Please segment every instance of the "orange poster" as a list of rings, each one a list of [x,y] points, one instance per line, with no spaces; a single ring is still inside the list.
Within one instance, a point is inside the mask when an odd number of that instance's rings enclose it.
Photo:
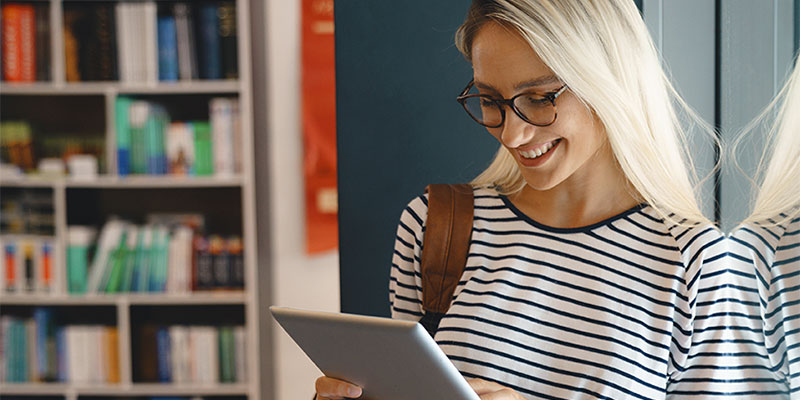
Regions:
[[[335,69],[333,0],[303,0],[302,5],[302,119],[304,146],[304,163],[307,241],[307,252],[312,254],[334,249],[338,246],[336,146]]]

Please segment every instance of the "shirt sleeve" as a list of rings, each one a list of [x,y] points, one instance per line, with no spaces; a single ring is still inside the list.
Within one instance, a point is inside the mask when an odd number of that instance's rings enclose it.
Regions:
[[[771,371],[770,363],[764,343],[758,286],[751,259],[746,256],[733,257],[733,253],[743,253],[732,241],[728,240],[720,233],[697,241],[685,249],[685,256],[694,261],[688,265],[686,278],[691,318],[688,348],[679,349],[674,373],[670,378],[668,393],[670,399],[701,399],[738,398],[779,399],[786,398],[785,389]]]
[[[390,274],[389,291],[389,296],[392,318],[417,321],[423,316],[422,297],[422,282],[420,268],[423,238],[428,207],[426,196],[419,196],[410,202],[401,215],[398,226]]]

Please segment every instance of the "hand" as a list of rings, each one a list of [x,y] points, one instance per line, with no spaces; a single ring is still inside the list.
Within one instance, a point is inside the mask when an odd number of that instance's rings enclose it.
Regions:
[[[322,376],[316,380],[315,386],[317,395],[315,400],[332,400],[352,398],[357,398],[361,396],[362,390],[360,387],[344,381]]]
[[[480,379],[468,379],[467,381],[480,397],[481,400],[525,400],[523,397],[513,390],[496,383]]]

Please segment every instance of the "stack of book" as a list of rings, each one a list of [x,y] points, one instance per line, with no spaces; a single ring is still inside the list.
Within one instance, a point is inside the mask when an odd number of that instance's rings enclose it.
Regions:
[[[205,79],[236,79],[238,75],[236,10],[234,1],[206,1],[198,3],[141,1],[137,2],[102,3],[88,2],[83,3],[73,2],[65,3],[64,12],[65,40],[65,61],[68,81],[118,80],[128,83]]]
[[[2,21],[2,78],[9,82],[24,82],[45,81],[50,79],[50,46],[49,3],[33,3],[29,4],[17,3],[8,3],[1,5]]]
[[[238,99],[232,98],[212,98],[209,103],[210,121],[172,121],[162,106],[151,102],[120,96],[115,100],[118,173],[121,176],[132,174],[211,176],[229,176],[241,172],[241,138]]]
[[[69,242],[67,252],[67,280],[70,293],[79,294],[87,293],[92,294],[130,292],[156,292],[176,294],[207,290],[240,290],[244,288],[244,265],[242,239],[237,236],[226,238],[216,235],[205,236],[198,234],[197,226],[167,224],[156,222],[141,226],[120,220],[111,220],[105,224],[96,242],[90,227],[69,226]],[[92,261],[88,261],[88,248],[96,247]]]
[[[181,325],[167,326],[143,325],[140,333],[139,340],[138,362],[133,365],[139,366],[135,369],[135,380],[142,382],[205,383],[246,383],[246,364],[245,331],[243,326],[185,326]]]
[[[120,382],[119,347],[117,328],[112,326],[90,325],[70,325],[58,326],[53,322],[52,308],[35,308],[33,314],[33,318],[20,318],[7,315],[0,317],[0,380],[7,382],[52,382],[95,383],[116,383]]]
[[[52,189],[32,188],[4,188],[0,200],[0,230],[3,234],[38,235],[51,236],[55,234],[55,214],[53,200],[53,193]]]
[[[58,260],[57,242],[55,238],[50,236],[18,235],[0,235],[0,292],[20,294],[26,293],[31,294],[55,294],[62,293],[63,283],[63,276],[55,266],[59,265]]]

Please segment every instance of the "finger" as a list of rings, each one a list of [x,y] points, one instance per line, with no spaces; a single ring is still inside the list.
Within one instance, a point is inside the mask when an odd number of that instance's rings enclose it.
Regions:
[[[479,395],[501,391],[506,388],[503,386],[494,382],[488,381],[481,379],[473,378],[475,379],[468,379],[467,382],[472,388]]]
[[[480,395],[480,400],[520,400],[522,399],[516,392],[511,389],[507,388],[503,388],[502,390],[490,392]]]
[[[356,398],[360,397],[362,393],[362,389],[356,385],[340,380],[323,376],[317,379],[315,383],[316,392],[321,399],[327,399],[325,398],[333,399]]]

